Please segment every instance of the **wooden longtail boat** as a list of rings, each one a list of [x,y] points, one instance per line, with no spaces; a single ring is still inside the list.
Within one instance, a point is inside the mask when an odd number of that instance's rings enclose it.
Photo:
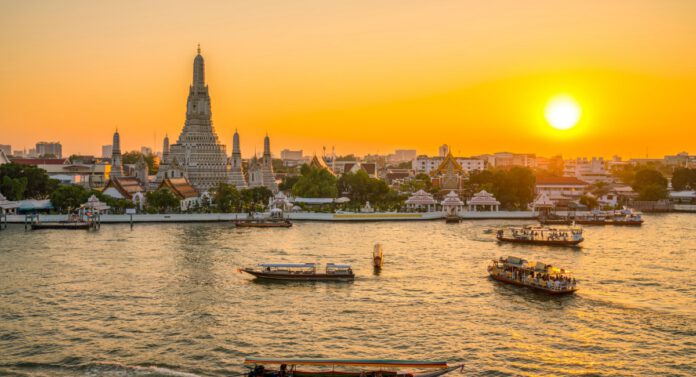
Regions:
[[[276,358],[263,358],[253,357],[245,359],[244,364],[253,366],[247,377],[380,377],[438,377],[460,368],[464,365],[449,366],[443,361],[382,360],[376,359],[312,359],[292,358],[288,359]],[[298,370],[296,366],[316,366],[327,367],[327,370]],[[434,371],[418,373],[402,371],[406,368],[416,370],[436,369]],[[351,370],[356,368],[361,370]]]
[[[488,267],[489,276],[495,280],[510,284],[527,287],[553,295],[574,293],[577,289],[576,281],[569,270],[559,268],[539,262],[529,262],[523,259],[516,257],[509,256],[506,258],[501,257],[498,261],[494,259]]]
[[[577,245],[583,241],[582,228],[577,226],[565,227],[526,226],[528,227],[512,227],[505,229],[500,229],[496,234],[497,241],[506,242],[528,244],[548,245],[555,246],[573,246]]]
[[[259,264],[260,269],[248,268],[239,269],[238,271],[247,273],[259,279],[290,281],[353,281],[355,276],[350,265],[328,263],[323,272],[316,271],[320,264],[316,263],[271,263],[269,264]]]

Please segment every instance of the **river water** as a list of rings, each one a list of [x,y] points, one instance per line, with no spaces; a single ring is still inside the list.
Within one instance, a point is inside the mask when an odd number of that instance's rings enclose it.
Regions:
[[[245,371],[241,364],[245,356],[438,359],[465,363],[464,375],[600,375],[605,376],[696,375],[696,216],[687,214],[648,215],[643,227],[585,227],[586,240],[580,249],[499,244],[484,229],[523,221],[472,221],[450,226],[440,222],[323,223],[297,222],[291,229],[235,229],[225,223],[177,224],[105,225],[98,231],[25,231],[19,225],[0,232],[0,375],[35,376],[233,376]],[[505,255],[513,255],[573,269],[581,288],[574,296],[553,297],[489,280],[485,269],[490,259]],[[353,283],[258,283],[235,269],[261,262],[351,262],[357,277]],[[372,272],[371,253],[375,241],[384,244],[386,266],[378,276]]]

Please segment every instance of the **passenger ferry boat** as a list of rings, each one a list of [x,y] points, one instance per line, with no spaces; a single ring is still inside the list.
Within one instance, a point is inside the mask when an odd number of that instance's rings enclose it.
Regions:
[[[240,269],[237,271],[248,273],[259,279],[293,281],[353,281],[355,276],[350,265],[340,264],[328,263],[323,271],[319,270],[320,263],[269,263],[257,265],[261,268],[246,268]]]
[[[517,257],[509,256],[506,258],[501,257],[498,261],[494,259],[488,267],[488,272],[491,278],[505,283],[528,287],[537,290],[556,295],[572,293],[577,290],[577,283],[570,270],[559,268],[539,262],[530,262]]]
[[[572,224],[589,225],[606,225],[629,226],[639,226],[643,224],[642,215],[630,209],[625,209],[620,211],[594,211],[591,213],[586,215],[572,216],[566,216],[550,215],[539,219],[540,223],[545,225],[558,224],[563,224],[568,225]]]
[[[496,236],[499,241],[505,242],[561,246],[573,246],[577,245],[583,241],[582,228],[578,226],[560,227],[532,226],[524,227],[512,227],[498,230]]]
[[[235,221],[235,226],[239,227],[272,228],[288,228],[292,226],[291,222],[283,217],[283,213],[278,209],[272,209],[270,216],[266,217],[255,217],[250,214],[247,219]]]
[[[317,359],[271,358],[251,357],[245,359],[244,363],[249,369],[248,377],[377,377],[438,377],[463,367],[463,365],[450,366],[444,361],[396,360],[368,359]],[[298,367],[325,367],[319,370],[310,370],[298,369]],[[429,372],[415,372],[415,371],[432,370]],[[404,371],[408,368],[412,371]]]

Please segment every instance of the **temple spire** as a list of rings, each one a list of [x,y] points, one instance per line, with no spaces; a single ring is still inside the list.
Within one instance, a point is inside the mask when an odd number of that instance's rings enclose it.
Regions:
[[[204,69],[205,71],[204,64],[204,60],[201,54],[200,45],[198,45],[197,51],[198,53],[194,59],[193,86],[204,86],[205,84]]]

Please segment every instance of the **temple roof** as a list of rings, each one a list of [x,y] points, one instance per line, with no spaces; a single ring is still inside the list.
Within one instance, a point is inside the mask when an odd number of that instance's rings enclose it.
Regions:
[[[132,199],[135,194],[139,192],[143,193],[147,190],[141,185],[140,179],[133,177],[115,177],[110,179],[102,192],[111,187],[117,190],[124,198],[128,199]]]
[[[190,184],[187,178],[167,178],[160,184],[159,188],[165,187],[169,189],[180,199],[185,199],[189,198],[198,197],[199,195],[195,188]]]
[[[332,169],[327,165],[323,158],[320,158],[315,154],[309,164],[310,167],[312,167],[320,169],[324,169],[328,171],[333,175],[336,175]]]
[[[437,203],[431,194],[428,193],[421,189],[411,195],[405,202],[406,204],[421,205],[431,205]]]
[[[445,197],[443,201],[440,203],[444,206],[460,206],[464,205],[464,202],[459,198],[458,194],[453,191],[450,191]]]
[[[535,199],[532,204],[533,209],[534,208],[552,208],[555,206],[554,202],[550,199],[546,193],[547,192],[541,192]]]
[[[85,208],[89,208],[94,209],[99,211],[106,210],[110,208],[110,206],[103,202],[101,202],[93,193],[93,196],[92,194],[84,205]]]
[[[433,170],[431,173],[432,176],[445,173],[450,166],[453,171],[464,174],[465,172],[461,165],[455,159],[451,152],[449,152],[440,164],[437,169]]]
[[[482,190],[475,194],[468,202],[468,204],[473,205],[500,205],[500,202],[496,200],[496,199],[490,192],[489,194],[486,190]]]

